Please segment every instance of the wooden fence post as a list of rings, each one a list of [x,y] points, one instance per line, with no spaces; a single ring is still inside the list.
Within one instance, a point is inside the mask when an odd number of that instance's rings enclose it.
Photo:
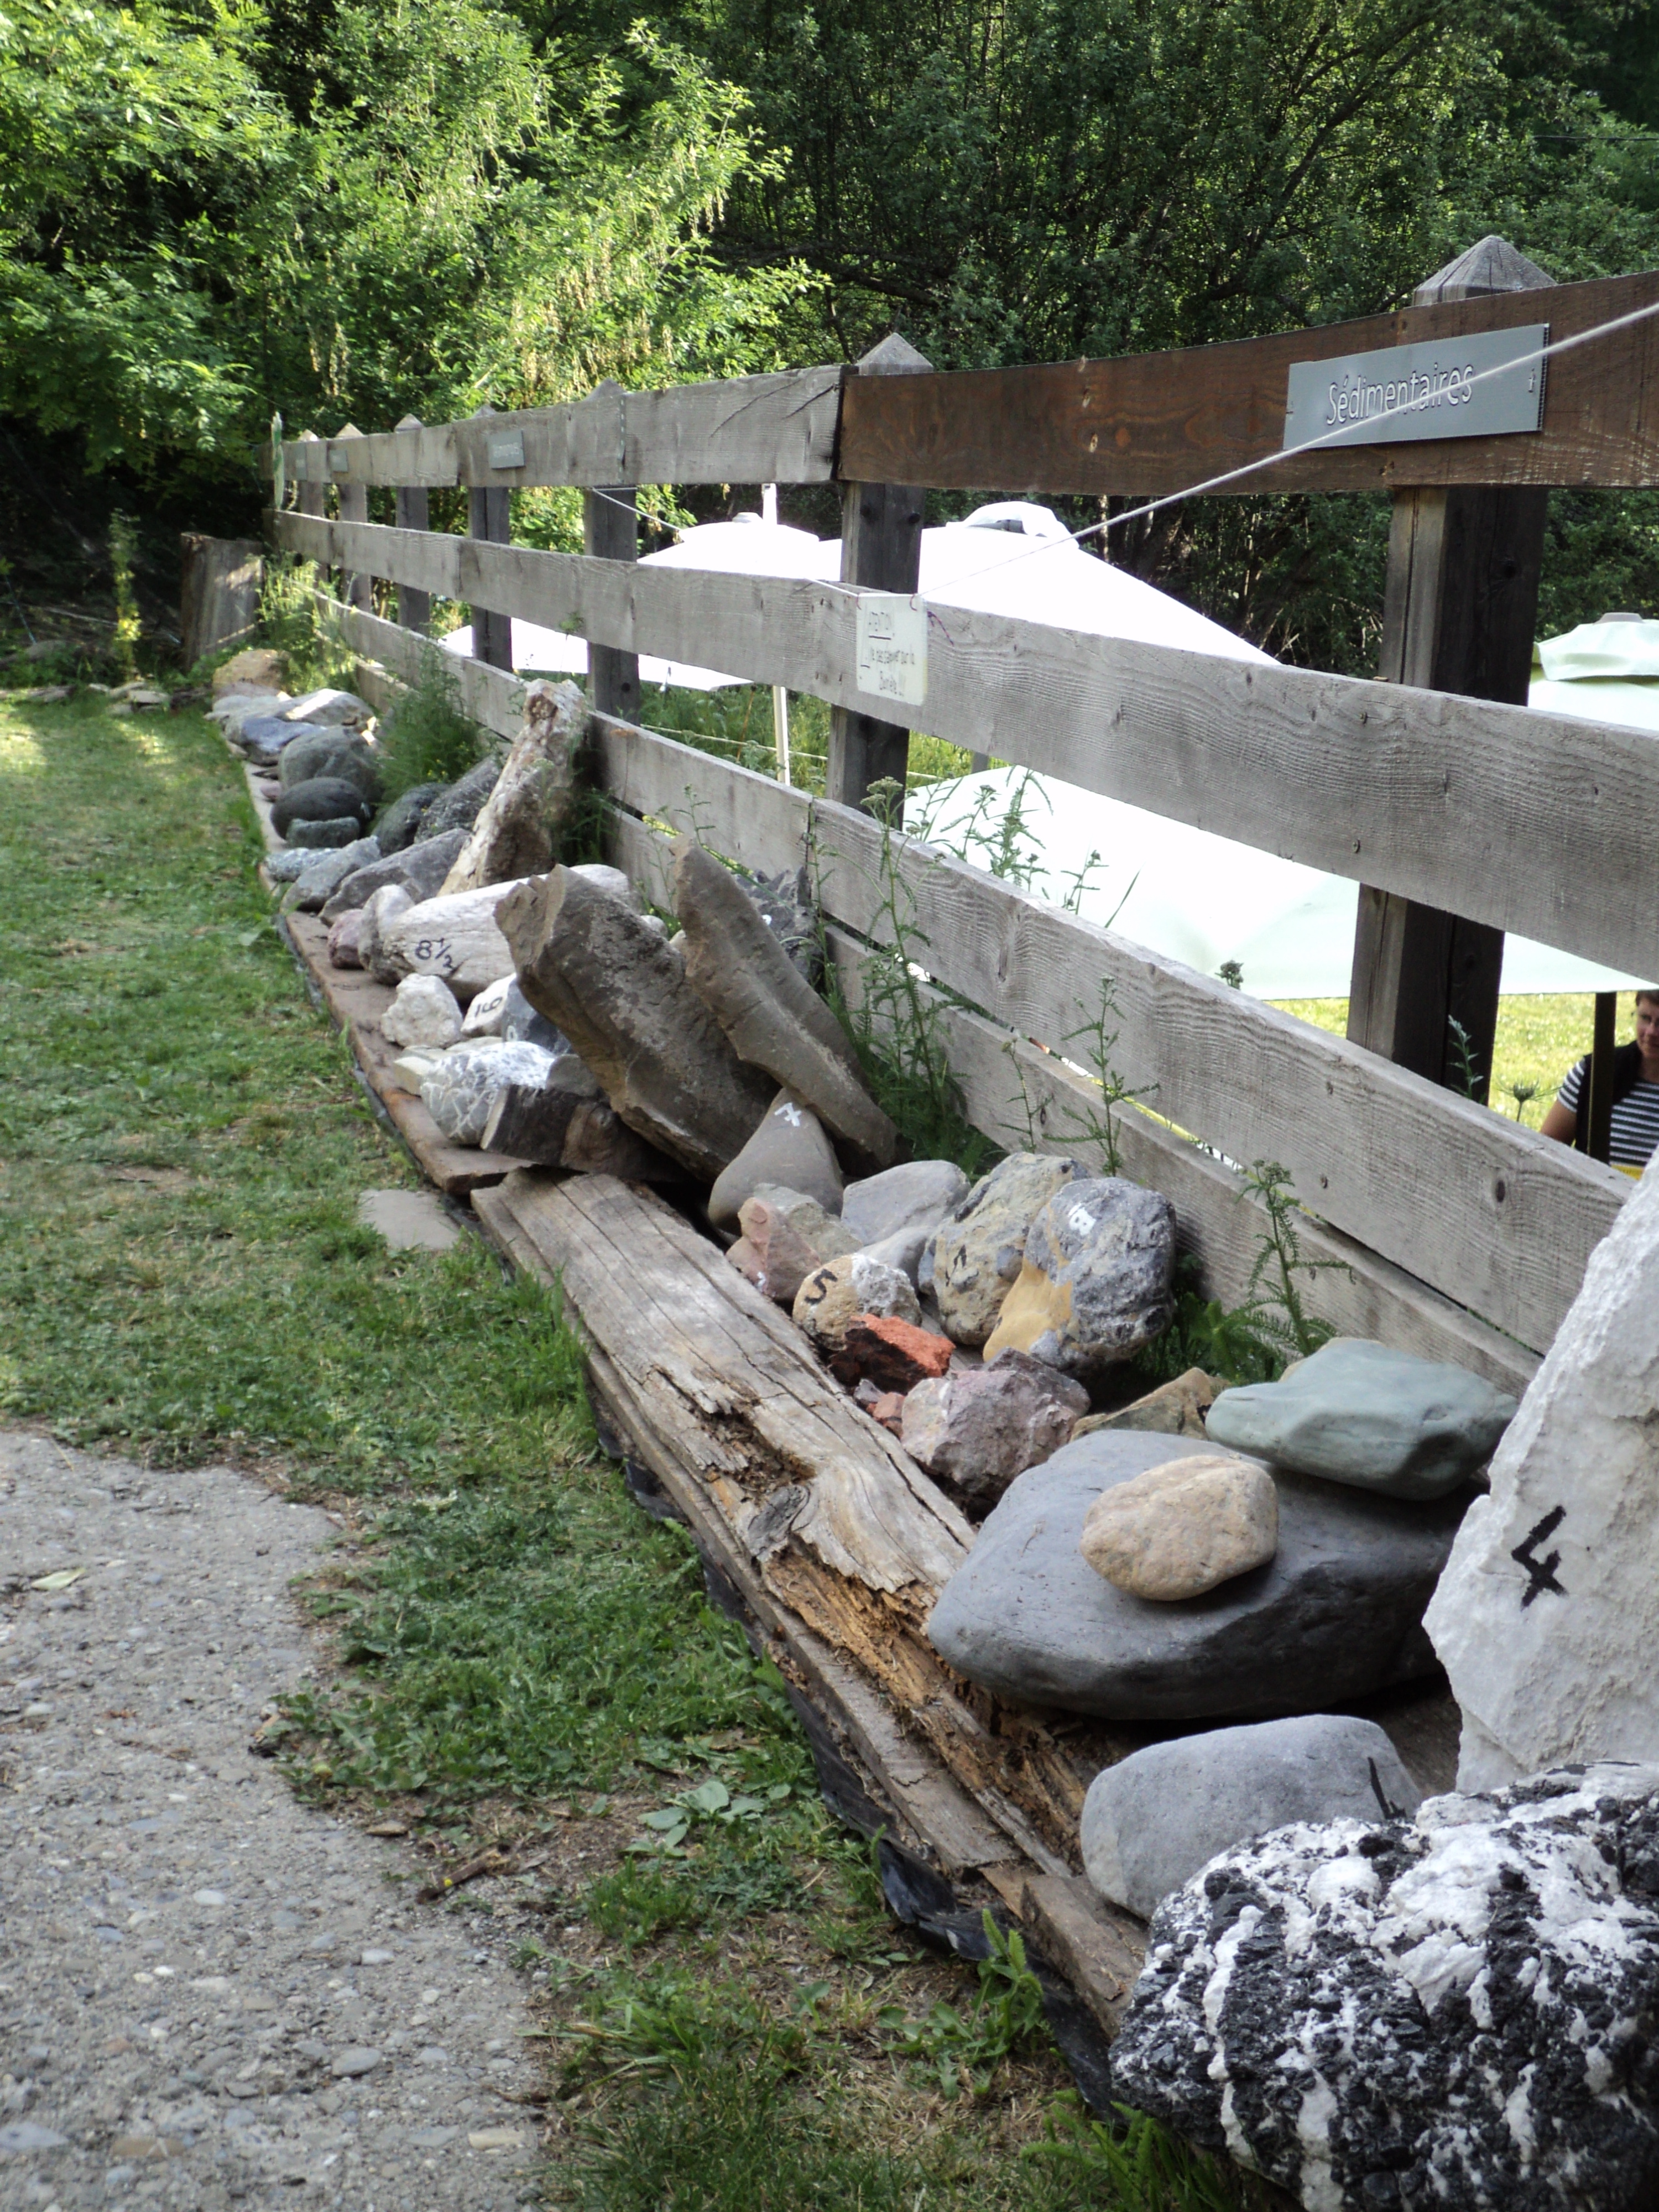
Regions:
[[[426,486],[398,485],[395,491],[395,524],[400,529],[425,531],[430,527],[429,497]],[[401,584],[397,586],[398,622],[404,627],[423,633],[428,630],[430,617],[430,593]],[[402,418],[396,427],[398,431],[419,431],[422,426],[419,419],[410,414]]]
[[[469,488],[469,534],[474,538],[498,544],[510,543],[511,492],[509,487],[473,486]],[[470,610],[473,632],[473,656],[494,667],[512,672],[513,662],[510,617],[475,605]],[[477,410],[475,418],[493,416],[496,410],[487,404]]]
[[[1548,494],[1534,487],[1401,488],[1394,495],[1378,675],[1382,679],[1516,704],[1528,701]],[[1461,1026],[1475,1073],[1474,1095],[1485,1103],[1489,1089],[1503,953],[1503,932],[1364,885],[1360,890],[1347,1028],[1348,1038],[1443,1085],[1462,1089],[1462,1054],[1453,1048],[1453,1023]],[[1415,290],[1414,306],[1551,286],[1554,281],[1499,237],[1483,240]]]
[[[887,592],[913,593],[917,590],[925,495],[921,488],[910,485],[847,483],[842,492],[842,581]],[[908,730],[856,710],[837,707],[832,710],[826,788],[828,798],[850,806],[862,806],[873,783],[891,779],[903,792],[908,769]],[[860,375],[915,374],[931,370],[932,363],[895,332],[860,359],[854,372]]]
[[[305,457],[306,474],[296,478],[295,495],[297,510],[303,514],[322,517],[325,514],[326,484],[323,474],[326,456],[308,452]],[[322,442],[314,431],[307,430],[301,433],[297,441],[308,447],[315,447]]]
[[[336,484],[339,520],[364,523],[368,521],[368,483],[343,477]],[[373,578],[347,571],[343,574],[343,596],[348,605],[365,611],[373,611]],[[349,422],[335,434],[337,441],[356,438],[362,434]],[[331,465],[331,477],[335,473]]]
[[[628,485],[589,488],[584,491],[584,553],[605,559],[634,562],[638,558],[637,489]],[[641,702],[638,654],[590,642],[588,647],[589,698],[593,709],[631,723],[638,722]]]

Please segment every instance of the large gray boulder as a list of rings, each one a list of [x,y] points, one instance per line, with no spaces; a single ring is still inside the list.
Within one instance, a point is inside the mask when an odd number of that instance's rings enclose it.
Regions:
[[[377,832],[375,854],[341,879],[322,910],[325,921],[353,908],[365,906],[375,890],[388,884],[399,884],[416,903],[437,896],[454,859],[466,841],[467,832],[458,830],[425,843],[383,855],[380,854]]]
[[[1173,1206],[1163,1194],[1114,1176],[1073,1181],[1042,1208],[1031,1223],[1019,1273],[1001,1304],[996,1327],[984,1346],[988,1359],[1005,1349],[1023,1352],[1075,1376],[1090,1376],[1130,1356],[1164,1332],[1173,1313],[1171,1287],[1176,1253],[1176,1222]]]
[[[1202,1733],[1151,1744],[1097,1775],[1085,1797],[1079,1838],[1085,1873],[1103,1898],[1148,1919],[1162,1899],[1221,1854],[1294,1822],[1352,1819],[1369,1823],[1415,1812],[1423,1796],[1384,1731],[1373,1722],[1350,1716],[1312,1714]]]
[[[452,787],[441,782],[427,782],[412,787],[391,801],[384,809],[376,823],[376,833],[383,851],[389,854],[402,852],[414,842],[432,805]],[[463,842],[467,832],[462,829]]]
[[[955,1205],[941,1225],[919,1274],[919,1288],[933,1291],[945,1333],[960,1345],[982,1346],[995,1328],[1005,1297],[1021,1271],[1031,1223],[1042,1206],[1067,1182],[1088,1178],[1091,1171],[1079,1161],[1054,1155],[1018,1152],[1006,1158]]]
[[[568,868],[559,867],[517,888],[501,902],[497,914],[525,997],[563,1033],[600,1081],[613,1109],[629,1127],[702,1181],[711,1182],[741,1150],[773,1103],[774,1087],[768,1079],[740,1061],[710,1011],[687,982],[681,957],[627,903]]]
[[[1128,1595],[1097,1575],[1079,1550],[1086,1513],[1101,1492],[1164,1462],[1214,1450],[1204,1442],[1165,1435],[1097,1431],[1066,1445],[1044,1465],[1018,1477],[986,1521],[972,1553],[940,1593],[927,1628],[936,1650],[969,1678],[1007,1697],[1125,1720],[1169,1721],[1315,1711],[1426,1674],[1434,1663],[1420,1621],[1470,1493],[1414,1505],[1279,1471],[1279,1548],[1271,1562],[1194,1599],[1164,1603]]]
[[[292,825],[301,822],[319,822],[349,817],[360,825],[366,823],[374,810],[357,787],[335,777],[310,778],[284,789],[271,808],[271,824],[279,836],[287,836]]]
[[[458,827],[471,832],[499,777],[501,765],[495,757],[486,757],[438,795],[424,811],[413,842],[424,842],[444,835]]]
[[[365,739],[341,727],[319,728],[301,727],[278,757],[278,781],[285,792],[299,783],[318,777],[332,777],[352,784],[372,805],[379,802],[383,772],[380,763]]]
[[[1351,1819],[1285,1827],[1212,1862],[1157,1909],[1146,1966],[1111,2055],[1114,2093],[1188,2138],[1265,2174],[1313,2212],[1645,2212],[1659,2200],[1659,1769],[1607,1764],[1550,1772],[1485,1796],[1431,1797],[1404,1820]]]
[[[1231,1389],[1212,1408],[1206,1425],[1212,1439],[1311,1475],[1406,1498],[1430,1498],[1461,1486],[1488,1459],[1516,1410],[1516,1401],[1480,1376],[1452,1364],[1435,1363],[1364,1340],[1335,1340],[1292,1367],[1279,1382]]]
[[[765,1072],[813,1110],[829,1131],[862,1162],[878,1168],[891,1164],[897,1148],[897,1132],[867,1090],[851,1043],[830,1006],[814,992],[732,874],[693,839],[681,838],[675,846],[674,884],[687,981],[711,1011],[741,1060]]]

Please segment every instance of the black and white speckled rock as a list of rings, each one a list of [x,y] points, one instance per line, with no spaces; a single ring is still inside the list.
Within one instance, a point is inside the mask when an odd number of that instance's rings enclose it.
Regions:
[[[1485,1796],[1431,1798],[1412,1819],[1292,1826],[1218,1859],[1164,1902],[1153,1920],[1147,1965],[1111,2057],[1117,2094],[1190,2137],[1264,2173],[1320,2212],[1650,2212],[1659,2195],[1659,1768],[1609,1765],[1559,1771]]]

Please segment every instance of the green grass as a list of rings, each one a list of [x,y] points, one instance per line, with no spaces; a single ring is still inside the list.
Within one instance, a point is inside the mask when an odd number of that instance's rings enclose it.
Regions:
[[[1585,994],[1510,994],[1500,997],[1491,1101],[1494,1108],[1535,1129],[1568,1071],[1591,1048],[1594,996]],[[1345,999],[1283,1000],[1283,1010],[1339,1036],[1346,1032],[1348,1001]],[[1622,1042],[1634,1034],[1634,993],[1620,993],[1618,1000],[1618,1035]],[[1516,1085],[1532,1095],[1516,1099]]]
[[[88,697],[46,707],[0,697],[0,997],[11,1078],[0,1097],[0,1409],[78,1445],[115,1449],[161,1466],[231,1460],[336,1510],[343,1531],[310,1595],[337,1665],[288,1708],[282,1752],[295,1787],[346,1809],[393,1804],[430,1849],[539,1836],[538,1872],[461,1893],[444,1908],[504,1926],[549,2033],[552,2197],[602,2212],[814,2212],[823,2204],[908,2212],[1193,2212],[1255,2202],[1248,2186],[1141,2126],[1124,2146],[1077,2119],[1062,2068],[1008,1969],[981,1990],[969,1971],[927,1959],[888,1918],[863,1845],[829,1820],[779,1678],[704,1601],[699,1564],[683,1531],[647,1522],[596,1449],[575,1348],[552,1300],[507,1274],[475,1236],[447,1253],[392,1255],[355,1215],[361,1192],[416,1180],[356,1083],[346,1048],[309,1001],[252,874],[258,848],[240,773],[199,716],[117,717]]]

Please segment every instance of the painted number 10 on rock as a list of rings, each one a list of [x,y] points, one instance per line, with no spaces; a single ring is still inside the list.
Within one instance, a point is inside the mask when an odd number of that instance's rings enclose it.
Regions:
[[[912,595],[871,592],[861,595],[857,604],[855,633],[856,682],[860,692],[876,697],[919,706],[926,702],[927,675],[927,611],[925,600]]]

